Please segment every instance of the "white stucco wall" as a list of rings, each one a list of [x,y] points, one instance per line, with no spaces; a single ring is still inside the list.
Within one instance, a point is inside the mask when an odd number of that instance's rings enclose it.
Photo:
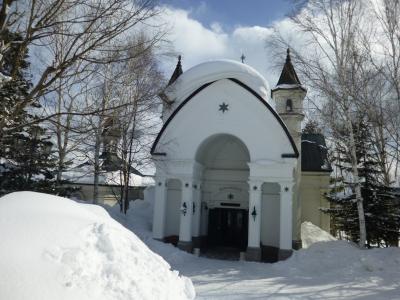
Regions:
[[[182,189],[180,181],[175,179],[172,179],[167,182],[167,200],[166,223],[166,236],[179,235],[180,217],[180,209],[182,194]]]
[[[280,188],[278,184],[268,183],[264,183],[262,187],[262,208],[261,231],[261,243],[265,246],[270,246],[279,247],[279,225],[280,219],[279,220],[280,205]]]
[[[240,139],[249,149],[251,161],[264,160],[280,161],[282,153],[294,153],[293,149],[283,128],[269,110],[254,96],[237,84],[227,79],[223,79],[214,83],[193,97],[175,116],[166,128],[157,146],[156,151],[168,153],[168,160],[194,160],[197,150],[203,141],[215,134],[230,134]],[[224,102],[229,105],[229,110],[222,114],[218,106]]]

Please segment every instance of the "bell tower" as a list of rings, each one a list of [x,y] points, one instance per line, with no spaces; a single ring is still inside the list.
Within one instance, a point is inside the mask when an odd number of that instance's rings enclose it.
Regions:
[[[287,57],[277,84],[275,88],[271,90],[271,96],[274,100],[276,104],[276,110],[286,125],[300,153],[301,153],[301,123],[304,118],[303,109],[303,101],[307,93],[306,89],[302,86],[291,61],[290,50],[287,48]]]
[[[287,57],[277,84],[275,88],[271,90],[271,96],[274,100],[276,104],[276,110],[286,125],[295,143],[300,155],[297,164],[295,179],[295,184],[293,188],[293,234],[292,238],[293,242],[293,248],[297,249],[301,248],[301,237],[300,233],[301,221],[301,202],[300,195],[301,173],[302,168],[301,165],[301,124],[304,118],[303,107],[303,101],[306,95],[307,91],[301,84],[291,61],[290,50],[287,48]]]

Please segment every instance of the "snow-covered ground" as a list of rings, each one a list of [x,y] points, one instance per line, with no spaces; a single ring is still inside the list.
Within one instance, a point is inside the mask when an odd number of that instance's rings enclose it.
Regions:
[[[302,227],[302,238],[307,248],[299,251],[295,251],[291,258],[285,261],[273,264],[216,260],[199,257],[185,253],[170,245],[154,241],[151,237],[151,230],[152,208],[150,203],[138,200],[132,204],[126,216],[119,213],[118,207],[109,208],[108,210],[112,217],[134,232],[155,252],[161,255],[172,267],[184,275],[190,277],[195,286],[197,299],[351,299],[400,299],[400,250],[396,248],[365,250],[360,250],[351,244],[343,241],[337,241],[331,236],[310,223],[304,223]]]
[[[107,212],[100,206],[80,204],[72,200],[44,194],[29,192],[19,192],[0,197],[0,300],[54,300],[71,299],[75,300],[98,299],[107,300],[152,299],[194,299],[194,290],[190,279],[178,275],[177,271],[171,271],[167,262],[151,251],[133,233],[111,218]]]
[[[0,198],[0,300],[97,299],[190,299],[194,297],[193,282],[196,290],[197,299],[400,299],[400,250],[395,248],[368,250],[359,250],[350,243],[336,240],[310,223],[304,223],[302,227],[302,238],[308,248],[295,252],[291,258],[285,261],[273,264],[216,260],[199,257],[183,252],[170,245],[154,241],[151,236],[152,205],[145,201],[137,200],[131,206],[128,215],[119,214],[119,207],[106,208],[109,213],[99,206],[80,204],[68,199],[36,193],[20,192]],[[125,228],[110,218],[109,214]],[[160,255],[153,254],[147,247]]]

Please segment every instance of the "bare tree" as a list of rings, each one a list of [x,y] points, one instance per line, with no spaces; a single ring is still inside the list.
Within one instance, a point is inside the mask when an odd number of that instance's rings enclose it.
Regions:
[[[17,54],[9,75],[13,78],[18,73],[27,48],[41,50],[45,55],[42,61],[43,65],[36,75],[36,79],[25,100],[17,104],[9,115],[14,116],[31,104],[34,100],[54,91],[58,87],[57,83],[58,79],[76,75],[76,69],[72,66],[81,61],[92,63],[108,63],[117,56],[103,54],[108,53],[127,53],[126,37],[140,27],[145,26],[144,22],[159,14],[153,0],[100,0],[96,1],[64,0],[26,0],[22,1],[6,0],[0,6],[0,37],[7,31],[13,30],[21,34],[22,39],[18,44]],[[55,57],[53,52],[48,48],[54,43],[54,39],[62,37],[64,48],[59,57]],[[163,36],[163,32],[153,27],[153,40],[156,44]],[[2,63],[2,55],[9,46],[0,41],[0,67]],[[4,129],[9,122],[6,118],[0,118],[0,131]],[[118,54],[118,60],[130,58]],[[91,64],[81,65],[90,66]]]
[[[363,198],[361,192],[361,184],[357,166],[358,161],[356,147],[354,120],[355,116],[367,106],[360,104],[365,103],[365,87],[372,83],[377,74],[364,67],[369,57],[366,49],[362,46],[369,37],[366,33],[369,29],[363,17],[364,7],[361,1],[355,0],[351,1],[343,0],[310,0],[305,8],[293,15],[291,19],[298,31],[298,34],[302,34],[307,42],[300,47],[292,46],[295,54],[296,65],[319,101],[315,104],[328,126],[330,130],[334,131],[345,126],[349,134],[349,139],[345,141],[351,160],[351,171],[350,178],[356,197],[358,213],[360,237],[359,242],[359,247],[365,247],[366,237],[366,231]],[[274,45],[289,45],[288,40],[278,33]]]
[[[118,147],[118,154],[121,159],[120,178],[119,182],[121,187],[120,203],[122,212],[126,213],[129,206],[129,187],[131,184],[131,174],[137,174],[149,164],[151,159],[150,154],[151,143],[157,133],[160,120],[157,111],[160,101],[158,95],[165,83],[165,81],[160,71],[158,62],[153,49],[151,49],[140,59],[130,60],[126,68],[127,73],[123,76],[119,87],[117,96],[119,101],[132,103],[127,109],[119,111],[118,117],[121,137]],[[146,37],[143,34],[134,41],[139,47],[135,47],[136,51],[142,52],[142,45],[145,44]]]
[[[390,169],[394,171],[395,179],[398,173],[398,168],[400,148],[400,56],[400,2],[391,0],[383,0],[376,2],[371,1],[370,5],[373,9],[374,15],[380,31],[375,42],[375,49],[371,50],[372,55],[371,60],[374,64],[376,68],[380,71],[386,82],[382,88],[387,91],[385,98],[386,100],[381,109],[385,119],[384,127],[389,135],[387,145],[389,149],[389,157],[391,157]]]
[[[95,180],[97,173],[106,171],[114,173],[114,180],[120,187],[118,195],[121,211],[126,212],[129,206],[129,189],[132,184],[132,173],[137,175],[151,163],[149,152],[154,136],[157,132],[160,120],[157,112],[159,100],[157,96],[164,85],[165,81],[159,69],[159,63],[155,47],[148,47],[152,40],[144,34],[140,34],[129,41],[132,46],[130,50],[144,54],[138,58],[129,60],[123,63],[114,63],[108,66],[106,74],[103,79],[99,101],[105,106],[112,104],[123,108],[113,110],[95,117],[95,143],[94,152]],[[97,196],[95,191],[94,196]]]

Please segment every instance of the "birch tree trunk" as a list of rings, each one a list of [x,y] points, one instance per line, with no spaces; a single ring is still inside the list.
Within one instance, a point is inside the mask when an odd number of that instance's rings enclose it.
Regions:
[[[366,230],[365,216],[363,202],[363,198],[361,192],[361,184],[359,176],[358,167],[358,161],[356,151],[356,142],[355,140],[353,126],[350,118],[347,116],[347,127],[349,131],[349,135],[350,141],[349,140],[351,158],[352,162],[352,170],[353,182],[355,185],[354,189],[355,189],[356,198],[358,215],[359,221],[359,229],[360,233],[359,244],[360,249],[365,247],[367,235]]]
[[[98,204],[99,196],[99,178],[101,169],[100,168],[100,161],[101,141],[101,129],[100,125],[101,123],[99,120],[99,127],[96,129],[95,134],[94,156],[94,170],[93,191],[93,204]]]

